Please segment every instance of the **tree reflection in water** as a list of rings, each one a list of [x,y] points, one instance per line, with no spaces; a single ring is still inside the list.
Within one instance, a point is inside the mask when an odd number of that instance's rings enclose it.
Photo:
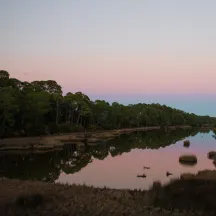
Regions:
[[[157,131],[139,132],[131,134],[123,135],[115,139],[104,142],[93,147],[88,146],[77,149],[75,145],[65,145],[62,151],[58,151],[42,153],[31,153],[27,154],[23,152],[18,154],[7,152],[0,152],[0,165],[1,175],[5,177],[24,180],[34,180],[54,182],[59,176],[61,172],[68,174],[72,174],[78,172],[92,162],[94,158],[102,160],[109,155],[114,157],[123,153],[129,152],[133,149],[156,149],[163,148],[172,144],[189,136],[195,136],[198,131],[188,130],[175,130],[166,132],[162,131]]]

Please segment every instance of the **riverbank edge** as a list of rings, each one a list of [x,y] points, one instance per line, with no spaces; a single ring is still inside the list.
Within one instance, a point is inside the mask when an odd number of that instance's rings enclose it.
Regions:
[[[47,183],[34,181],[22,181],[18,180],[2,179],[0,183],[0,215],[26,215],[26,213],[31,212],[30,216],[37,215],[53,215],[51,216],[59,215],[63,215],[67,216],[72,215],[137,215],[149,216],[147,215],[157,216],[164,215],[162,216],[170,215],[177,216],[206,215],[206,212],[194,209],[189,210],[177,209],[173,209],[171,205],[170,208],[166,208],[155,206],[152,203],[154,196],[159,194],[154,186],[148,191],[121,189],[96,188],[83,185],[75,185]],[[211,212],[208,212],[208,215],[215,215]]]
[[[133,128],[119,129],[103,131],[98,131],[82,133],[81,132],[77,133],[64,134],[58,135],[49,136],[31,137],[8,138],[0,140],[0,151],[7,151],[26,150],[46,151],[61,150],[65,144],[74,144],[79,146],[86,145],[92,145],[97,144],[102,141],[107,140],[113,139],[123,134],[127,134],[135,132],[141,132],[153,130],[159,130],[161,129],[160,125],[155,127],[145,127]],[[182,126],[169,126],[165,127],[165,130],[188,129],[192,129],[192,127],[187,125]]]

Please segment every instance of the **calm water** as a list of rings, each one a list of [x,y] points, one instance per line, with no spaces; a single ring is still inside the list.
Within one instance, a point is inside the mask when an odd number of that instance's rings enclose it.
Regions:
[[[169,182],[173,178],[179,177],[181,173],[187,172],[194,173],[200,170],[207,169],[215,169],[212,161],[207,158],[207,153],[212,150],[216,150],[216,140],[213,136],[214,132],[200,132],[185,130],[167,132],[159,131],[141,133],[137,133],[130,135],[125,135],[110,141],[102,143],[96,146],[78,150],[73,146],[65,146],[63,151],[59,151],[40,154],[18,154],[0,153],[0,169],[2,175],[9,178],[24,179],[34,179],[44,181],[93,185],[97,187],[122,188],[128,188],[133,189],[137,188],[146,189],[150,187],[154,181],[160,180],[163,183]],[[179,156],[186,153],[191,153],[196,154],[199,162],[193,166],[187,166],[180,164],[178,160]],[[189,139],[191,143],[189,148],[183,147],[183,139]],[[145,173],[146,178],[137,178],[137,175]],[[167,170],[174,175],[167,177],[166,175]],[[142,169],[144,166],[151,167],[147,170]]]

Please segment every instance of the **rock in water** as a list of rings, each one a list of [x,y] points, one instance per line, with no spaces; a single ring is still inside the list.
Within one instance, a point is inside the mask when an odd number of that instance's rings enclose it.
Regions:
[[[215,159],[216,161],[216,151],[210,151],[208,154],[208,158],[211,159]]]
[[[138,178],[146,178],[146,175],[144,174],[140,175],[137,175]]]
[[[191,154],[192,155],[183,155],[179,157],[179,162],[183,164],[190,165],[195,165],[197,162],[197,157],[196,156]]]
[[[150,167],[143,166],[145,167],[142,168],[146,169],[150,169]]]
[[[184,147],[189,147],[190,145],[190,141],[189,140],[185,140],[184,143]]]
[[[169,176],[173,174],[169,172],[168,172],[166,172],[166,176],[168,177]]]

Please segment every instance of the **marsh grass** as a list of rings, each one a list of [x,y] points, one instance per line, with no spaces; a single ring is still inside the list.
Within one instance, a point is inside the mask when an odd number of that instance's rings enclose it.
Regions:
[[[21,195],[17,197],[15,202],[17,206],[25,208],[35,208],[43,203],[43,195],[39,194],[28,194],[24,195]]]
[[[46,216],[69,215],[138,215],[149,216],[147,215],[160,216],[173,215],[177,216],[196,215],[194,212],[198,211],[205,212],[198,215],[215,215],[210,213],[216,211],[215,201],[216,189],[216,181],[202,180],[174,180],[170,183],[164,186],[159,182],[155,182],[149,191],[135,190],[120,190],[104,188],[96,188],[83,185],[84,186],[63,184],[56,184],[37,182],[12,180],[4,179],[0,187],[0,216],[8,215],[13,216],[29,215],[30,216],[42,215]],[[173,210],[175,214],[171,214]]]
[[[194,210],[211,211],[216,212],[215,198],[216,192],[216,181],[211,180],[191,179],[186,180],[174,180],[169,184],[164,186],[160,186],[155,187],[155,184],[146,194],[148,205],[152,205],[167,209],[172,209],[189,210],[187,211]]]

